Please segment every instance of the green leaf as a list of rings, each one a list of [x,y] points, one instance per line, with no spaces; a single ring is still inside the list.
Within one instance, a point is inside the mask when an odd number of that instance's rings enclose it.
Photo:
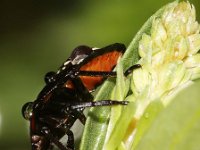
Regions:
[[[94,149],[98,150],[102,149],[104,142],[108,125],[109,117],[110,107],[98,107],[94,108],[91,108],[91,109],[88,114],[87,120],[85,126],[84,132],[82,137],[83,137],[81,142],[80,149],[81,150],[94,150]],[[95,99],[96,100],[100,100],[109,99],[111,91],[111,88],[112,90],[114,86],[114,82],[111,80],[107,80],[101,88],[98,93]]]
[[[166,150],[198,150],[200,146],[200,109],[199,91],[200,87],[200,80],[194,84],[180,92],[165,109],[163,109],[151,124],[148,129],[143,136],[135,149],[136,150],[161,150],[159,149]]]
[[[128,92],[129,86],[129,82],[125,82],[129,80],[127,79],[125,79],[123,72],[122,64],[119,60],[116,68],[117,74],[116,85],[113,90],[111,96],[111,100],[115,100],[122,101],[124,100],[126,95]],[[107,140],[110,136],[112,132],[114,127],[115,127],[116,123],[118,120],[121,114],[122,108],[121,106],[114,106],[111,108],[109,124],[107,131],[106,138]]]
[[[140,141],[143,136],[147,130],[148,130],[152,123],[155,119],[159,113],[163,108],[163,105],[160,100],[154,100],[156,101],[152,101],[148,106],[145,111],[143,115],[140,119],[137,126],[137,132],[135,133],[134,142],[131,147],[131,149],[135,149],[135,148]]]
[[[129,124],[133,118],[134,117],[135,109],[136,107],[135,102],[130,102],[128,106],[125,106],[122,112],[122,114],[117,122],[115,127],[109,139],[108,143],[106,143],[105,149],[108,150],[113,150],[117,148],[119,146],[123,146],[121,145],[120,144],[124,137],[126,133],[127,129],[129,125]]]
[[[85,127],[81,142],[80,149],[81,150],[101,150],[104,144],[105,138],[107,131],[108,123],[109,121],[110,107],[97,107],[91,109],[88,116]],[[139,31],[135,36],[130,44],[122,58],[122,63],[125,71],[128,67],[129,67],[136,63],[139,59],[138,50],[139,41],[144,33],[149,33],[150,31],[153,20],[157,17],[160,17],[164,10],[165,10],[165,6],[159,10],[152,16],[151,16]],[[110,94],[114,86],[114,84],[113,80],[107,80],[102,86],[95,99],[96,100],[110,99]]]

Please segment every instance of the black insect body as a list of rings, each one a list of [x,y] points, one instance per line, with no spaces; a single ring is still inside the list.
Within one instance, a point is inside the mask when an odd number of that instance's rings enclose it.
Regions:
[[[113,101],[109,100],[93,101],[93,97],[91,93],[97,86],[103,82],[106,77],[116,76],[116,72],[111,71],[116,66],[118,58],[123,54],[125,50],[125,45],[117,43],[100,49],[92,48],[85,46],[80,46],[74,49],[70,57],[64,63],[57,72],[50,72],[46,74],[45,79],[46,85],[39,94],[37,98],[34,102],[28,102],[23,106],[22,111],[24,118],[30,121],[30,134],[31,138],[32,150],[45,150],[53,148],[53,144],[57,146],[60,150],[74,150],[74,137],[72,132],[70,129],[78,118],[84,125],[86,119],[82,111],[87,107],[101,106],[120,105],[125,105],[129,102],[125,101]],[[66,134],[68,135],[67,146],[64,146],[59,140]],[[125,72],[125,75],[127,75],[134,69],[140,67],[140,65],[134,65]]]

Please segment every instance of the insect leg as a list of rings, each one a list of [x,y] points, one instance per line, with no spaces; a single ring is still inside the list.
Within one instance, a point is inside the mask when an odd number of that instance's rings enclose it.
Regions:
[[[69,106],[68,104],[66,105],[63,103],[54,103],[54,106],[58,105],[56,106],[62,108],[59,111],[65,114],[70,114],[74,115],[77,119],[81,120],[82,123],[84,123],[85,118],[83,118],[84,114],[82,114],[83,109],[87,107],[92,107],[103,106],[120,105],[126,105],[130,102],[126,101],[122,101],[110,100],[102,100],[98,101],[91,101],[87,102],[87,100],[85,103],[85,101],[73,103],[72,102]]]
[[[57,139],[57,138],[53,136],[48,128],[44,127],[41,132],[49,139],[61,150],[73,150],[69,148],[67,148]]]
[[[130,67],[125,71],[124,75],[127,76],[133,72],[133,70],[140,68],[141,68],[141,65],[140,64],[136,64]]]
[[[71,109],[77,109],[89,107],[104,106],[119,105],[127,105],[128,103],[128,101],[121,101],[107,100],[102,100],[100,101],[85,102],[80,102],[75,105],[71,105],[71,107],[70,105]]]
[[[74,150],[74,136],[72,131],[70,130],[68,130],[67,135],[68,136],[67,147],[68,148],[72,150]]]
[[[84,108],[83,107],[81,108],[77,109],[79,110],[75,109],[70,110],[73,111],[73,115],[78,119],[80,120],[83,125],[85,125],[86,119],[86,118],[83,112],[82,112]]]
[[[43,127],[41,132],[61,150],[74,150],[74,137],[73,133],[70,129],[72,125],[73,125],[77,118],[72,114],[69,113],[69,109],[65,117],[60,118],[55,116],[47,116],[41,119],[42,122],[51,126],[57,129],[57,132],[59,132],[59,130],[63,132],[63,131],[65,132],[58,137],[55,137],[47,127]],[[66,148],[60,141],[59,141],[66,133],[68,137]]]
[[[83,102],[77,102],[76,104],[72,103],[70,105],[63,102],[55,101],[51,103],[53,104],[49,106],[48,105],[48,109],[53,111],[57,114],[61,114],[66,116],[68,119],[71,115],[72,116],[75,118],[79,119],[83,125],[85,124],[86,120],[86,118],[84,114],[83,113],[84,108],[82,107],[78,109],[74,109],[70,108],[74,105],[76,105]],[[55,125],[60,123],[62,124],[59,118],[58,119],[54,117],[48,116],[41,120],[44,122],[48,122],[48,124]],[[72,127],[69,125],[68,125],[69,126],[68,128]]]
[[[78,75],[81,76],[92,76],[96,77],[94,76],[110,77],[116,77],[116,72],[114,71],[109,72],[105,71],[79,71]],[[140,64],[136,64],[130,67],[125,71],[124,75],[127,76],[131,73],[132,73],[133,70],[139,68],[141,68],[141,65]]]
[[[74,84],[76,88],[76,92],[80,95],[81,98],[83,98],[85,99],[81,101],[92,101],[93,99],[93,97],[86,87],[83,85],[83,83],[79,77],[78,76],[74,79],[72,79],[72,81]]]

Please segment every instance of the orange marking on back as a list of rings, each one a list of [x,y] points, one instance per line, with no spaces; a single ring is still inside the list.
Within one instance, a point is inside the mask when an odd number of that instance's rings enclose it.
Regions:
[[[113,68],[117,63],[118,58],[122,55],[122,53],[118,51],[111,51],[113,52],[109,52],[96,57],[80,68],[81,71],[112,71]],[[86,76],[82,76],[80,77],[84,85],[88,90],[92,90],[96,88],[95,87],[103,82],[103,77],[94,77]]]
[[[44,100],[44,102],[48,102],[48,101],[50,98],[52,94],[53,93],[48,93],[50,94],[45,95]]]
[[[71,80],[69,80],[65,83],[65,87],[68,88],[73,89],[74,87],[74,86]]]

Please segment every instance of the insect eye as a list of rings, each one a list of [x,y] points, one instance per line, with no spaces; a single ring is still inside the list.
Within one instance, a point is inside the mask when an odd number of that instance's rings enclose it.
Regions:
[[[24,105],[22,108],[22,113],[23,117],[27,120],[30,120],[33,114],[33,103],[31,102],[29,102],[25,104]]]
[[[46,74],[44,79],[46,84],[48,84],[54,81],[56,79],[54,77],[56,73],[54,72],[49,72]]]

